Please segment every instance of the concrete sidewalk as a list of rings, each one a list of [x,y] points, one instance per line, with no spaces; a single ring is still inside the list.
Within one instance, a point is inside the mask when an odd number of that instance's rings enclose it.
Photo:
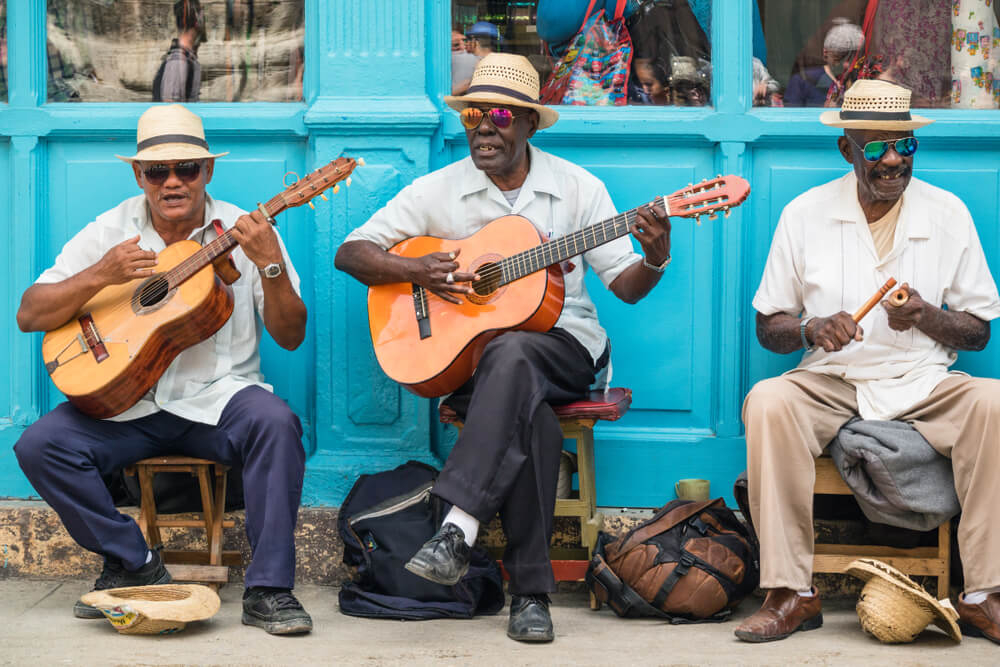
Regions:
[[[20,579],[0,580],[0,664],[7,665],[383,665],[430,665],[444,662],[459,665],[605,665],[736,664],[887,665],[994,665],[1000,663],[1000,647],[982,639],[968,638],[958,645],[931,629],[911,645],[883,645],[862,632],[851,602],[835,602],[826,606],[824,628],[770,644],[752,645],[738,641],[732,634],[735,623],[671,626],[656,620],[620,620],[609,610],[590,612],[584,594],[562,594],[555,597],[553,611],[557,637],[552,645],[521,645],[506,638],[507,609],[495,616],[466,621],[405,622],[351,618],[338,613],[336,588],[309,585],[295,591],[315,621],[313,634],[297,637],[275,637],[240,623],[241,586],[232,583],[221,590],[222,610],[210,621],[191,624],[180,634],[160,637],[118,635],[106,621],[85,621],[72,617],[71,604],[93,584],[89,581],[41,581]],[[737,618],[749,615],[759,604],[759,598],[744,601]]]

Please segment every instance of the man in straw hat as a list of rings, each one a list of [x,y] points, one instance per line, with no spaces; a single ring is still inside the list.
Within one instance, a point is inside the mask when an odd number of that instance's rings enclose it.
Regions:
[[[1000,525],[995,516],[1000,503],[1000,453],[995,434],[1000,418],[1000,382],[947,371],[959,350],[980,350],[989,342],[990,321],[1000,315],[1000,300],[968,209],[956,196],[911,176],[917,144],[912,132],[932,121],[910,113],[910,91],[887,82],[861,79],[849,89],[842,108],[821,114],[821,123],[845,130],[838,140],[839,151],[854,168],[841,178],[801,194],[784,208],[754,302],[758,339],[766,349],[783,354],[806,350],[796,370],[756,384],[742,408],[747,437],[750,508],[761,544],[761,587],[769,589],[762,608],[736,629],[737,637],[753,642],[774,640],[822,625],[820,600],[811,587],[814,539],[811,508],[815,476],[814,461],[846,422],[859,414],[862,419],[900,420],[909,423],[941,454],[952,459],[955,487],[963,513],[958,535],[967,592],[957,604],[964,623],[1000,643]],[[884,300],[856,323],[849,311],[860,306],[891,277],[899,279],[910,298],[902,307]]]
[[[575,266],[565,263],[565,305],[555,327],[549,333],[514,331],[496,337],[486,347],[473,379],[448,398],[446,404],[464,418],[465,426],[432,492],[454,505],[437,534],[408,562],[407,569],[429,580],[450,586],[464,575],[479,526],[499,512],[509,544],[504,557],[513,596],[507,635],[518,641],[552,641],[553,633],[547,594],[556,588],[548,555],[562,438],[560,426],[549,404],[580,400],[609,361],[608,341],[583,282],[588,265],[619,298],[633,304],[653,289],[670,260],[670,225],[663,209],[642,209],[632,229],[645,255],[636,254],[626,236],[586,252]],[[464,125],[471,156],[414,181],[346,239],[336,255],[336,266],[368,285],[401,282],[420,284],[445,301],[459,303],[473,291],[474,274],[461,271],[453,253],[435,253],[416,259],[391,255],[384,250],[408,237],[424,234],[456,240],[472,234],[497,217],[514,214],[528,218],[548,237],[564,236],[617,214],[605,186],[591,174],[528,143],[536,131],[555,124],[559,113],[538,103],[540,78],[526,57],[493,53],[479,62],[466,95],[445,98]]]
[[[27,429],[14,447],[19,463],[36,490],[58,513],[70,535],[84,548],[102,555],[106,561],[94,589],[169,583],[170,577],[156,551],[150,551],[136,522],[116,510],[101,476],[147,457],[176,454],[212,459],[242,470],[248,536],[254,559],[246,571],[243,622],[276,633],[308,632],[311,619],[292,594],[295,561],[294,534],[305,463],[300,420],[262,379],[258,349],[261,319],[270,336],[285,349],[295,349],[304,339],[307,313],[299,294],[299,279],[278,234],[258,210],[250,214],[205,192],[220,153],[209,152],[200,117],[180,105],[151,106],[138,120],[136,155],[119,158],[131,165],[135,181],[143,193],[98,216],[66,244],[52,265],[25,292],[16,318],[22,331],[49,331],[62,325],[102,288],[154,274],[158,252],[175,242],[191,238],[204,246],[229,228],[240,246],[230,254],[242,276],[232,284],[235,309],[226,323],[213,337],[180,353],[150,392],[126,412],[107,420],[91,419],[64,402]],[[100,612],[78,601],[73,612],[81,618],[102,618]]]

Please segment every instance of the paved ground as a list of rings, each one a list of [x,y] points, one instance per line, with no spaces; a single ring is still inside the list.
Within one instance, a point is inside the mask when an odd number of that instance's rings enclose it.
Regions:
[[[296,591],[316,623],[313,634],[299,637],[276,637],[240,624],[240,586],[230,585],[221,590],[222,610],[210,621],[190,625],[178,635],[159,637],[118,635],[107,622],[75,620],[70,611],[73,601],[89,589],[90,581],[0,580],[0,664],[5,665],[371,665],[425,665],[445,663],[460,665],[610,665],[734,664],[885,665],[1000,665],[1000,646],[972,637],[957,645],[935,630],[927,631],[912,645],[885,646],[862,633],[851,603],[827,604],[824,628],[770,644],[750,645],[737,641],[732,633],[735,623],[671,626],[652,620],[619,620],[609,609],[591,613],[582,594],[557,595],[553,609],[557,638],[551,645],[528,646],[509,641],[504,634],[508,613],[466,621],[401,622],[364,620],[339,614],[335,588],[308,586]],[[751,599],[742,604],[740,619],[754,610],[759,600]]]

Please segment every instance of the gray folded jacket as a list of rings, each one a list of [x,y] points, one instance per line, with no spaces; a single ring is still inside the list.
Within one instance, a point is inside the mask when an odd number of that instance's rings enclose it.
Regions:
[[[951,460],[937,453],[916,429],[904,422],[894,421],[862,420],[856,417],[842,427],[828,450],[845,482],[852,491],[866,517],[874,522],[923,531],[932,530],[960,512],[960,505],[955,491]]]

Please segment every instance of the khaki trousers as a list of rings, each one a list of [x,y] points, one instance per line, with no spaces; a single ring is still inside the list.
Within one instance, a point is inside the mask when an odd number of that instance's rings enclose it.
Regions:
[[[803,590],[812,586],[814,539],[812,507],[816,459],[836,435],[840,427],[858,413],[855,387],[841,378],[804,370],[799,370],[757,383],[744,401],[743,413],[747,442],[750,510],[761,544],[761,587]],[[963,511],[957,536],[965,574],[965,590],[972,591],[1000,586],[1000,380],[953,376],[941,382],[929,396],[897,419],[912,424],[937,451],[952,460],[956,491]]]

